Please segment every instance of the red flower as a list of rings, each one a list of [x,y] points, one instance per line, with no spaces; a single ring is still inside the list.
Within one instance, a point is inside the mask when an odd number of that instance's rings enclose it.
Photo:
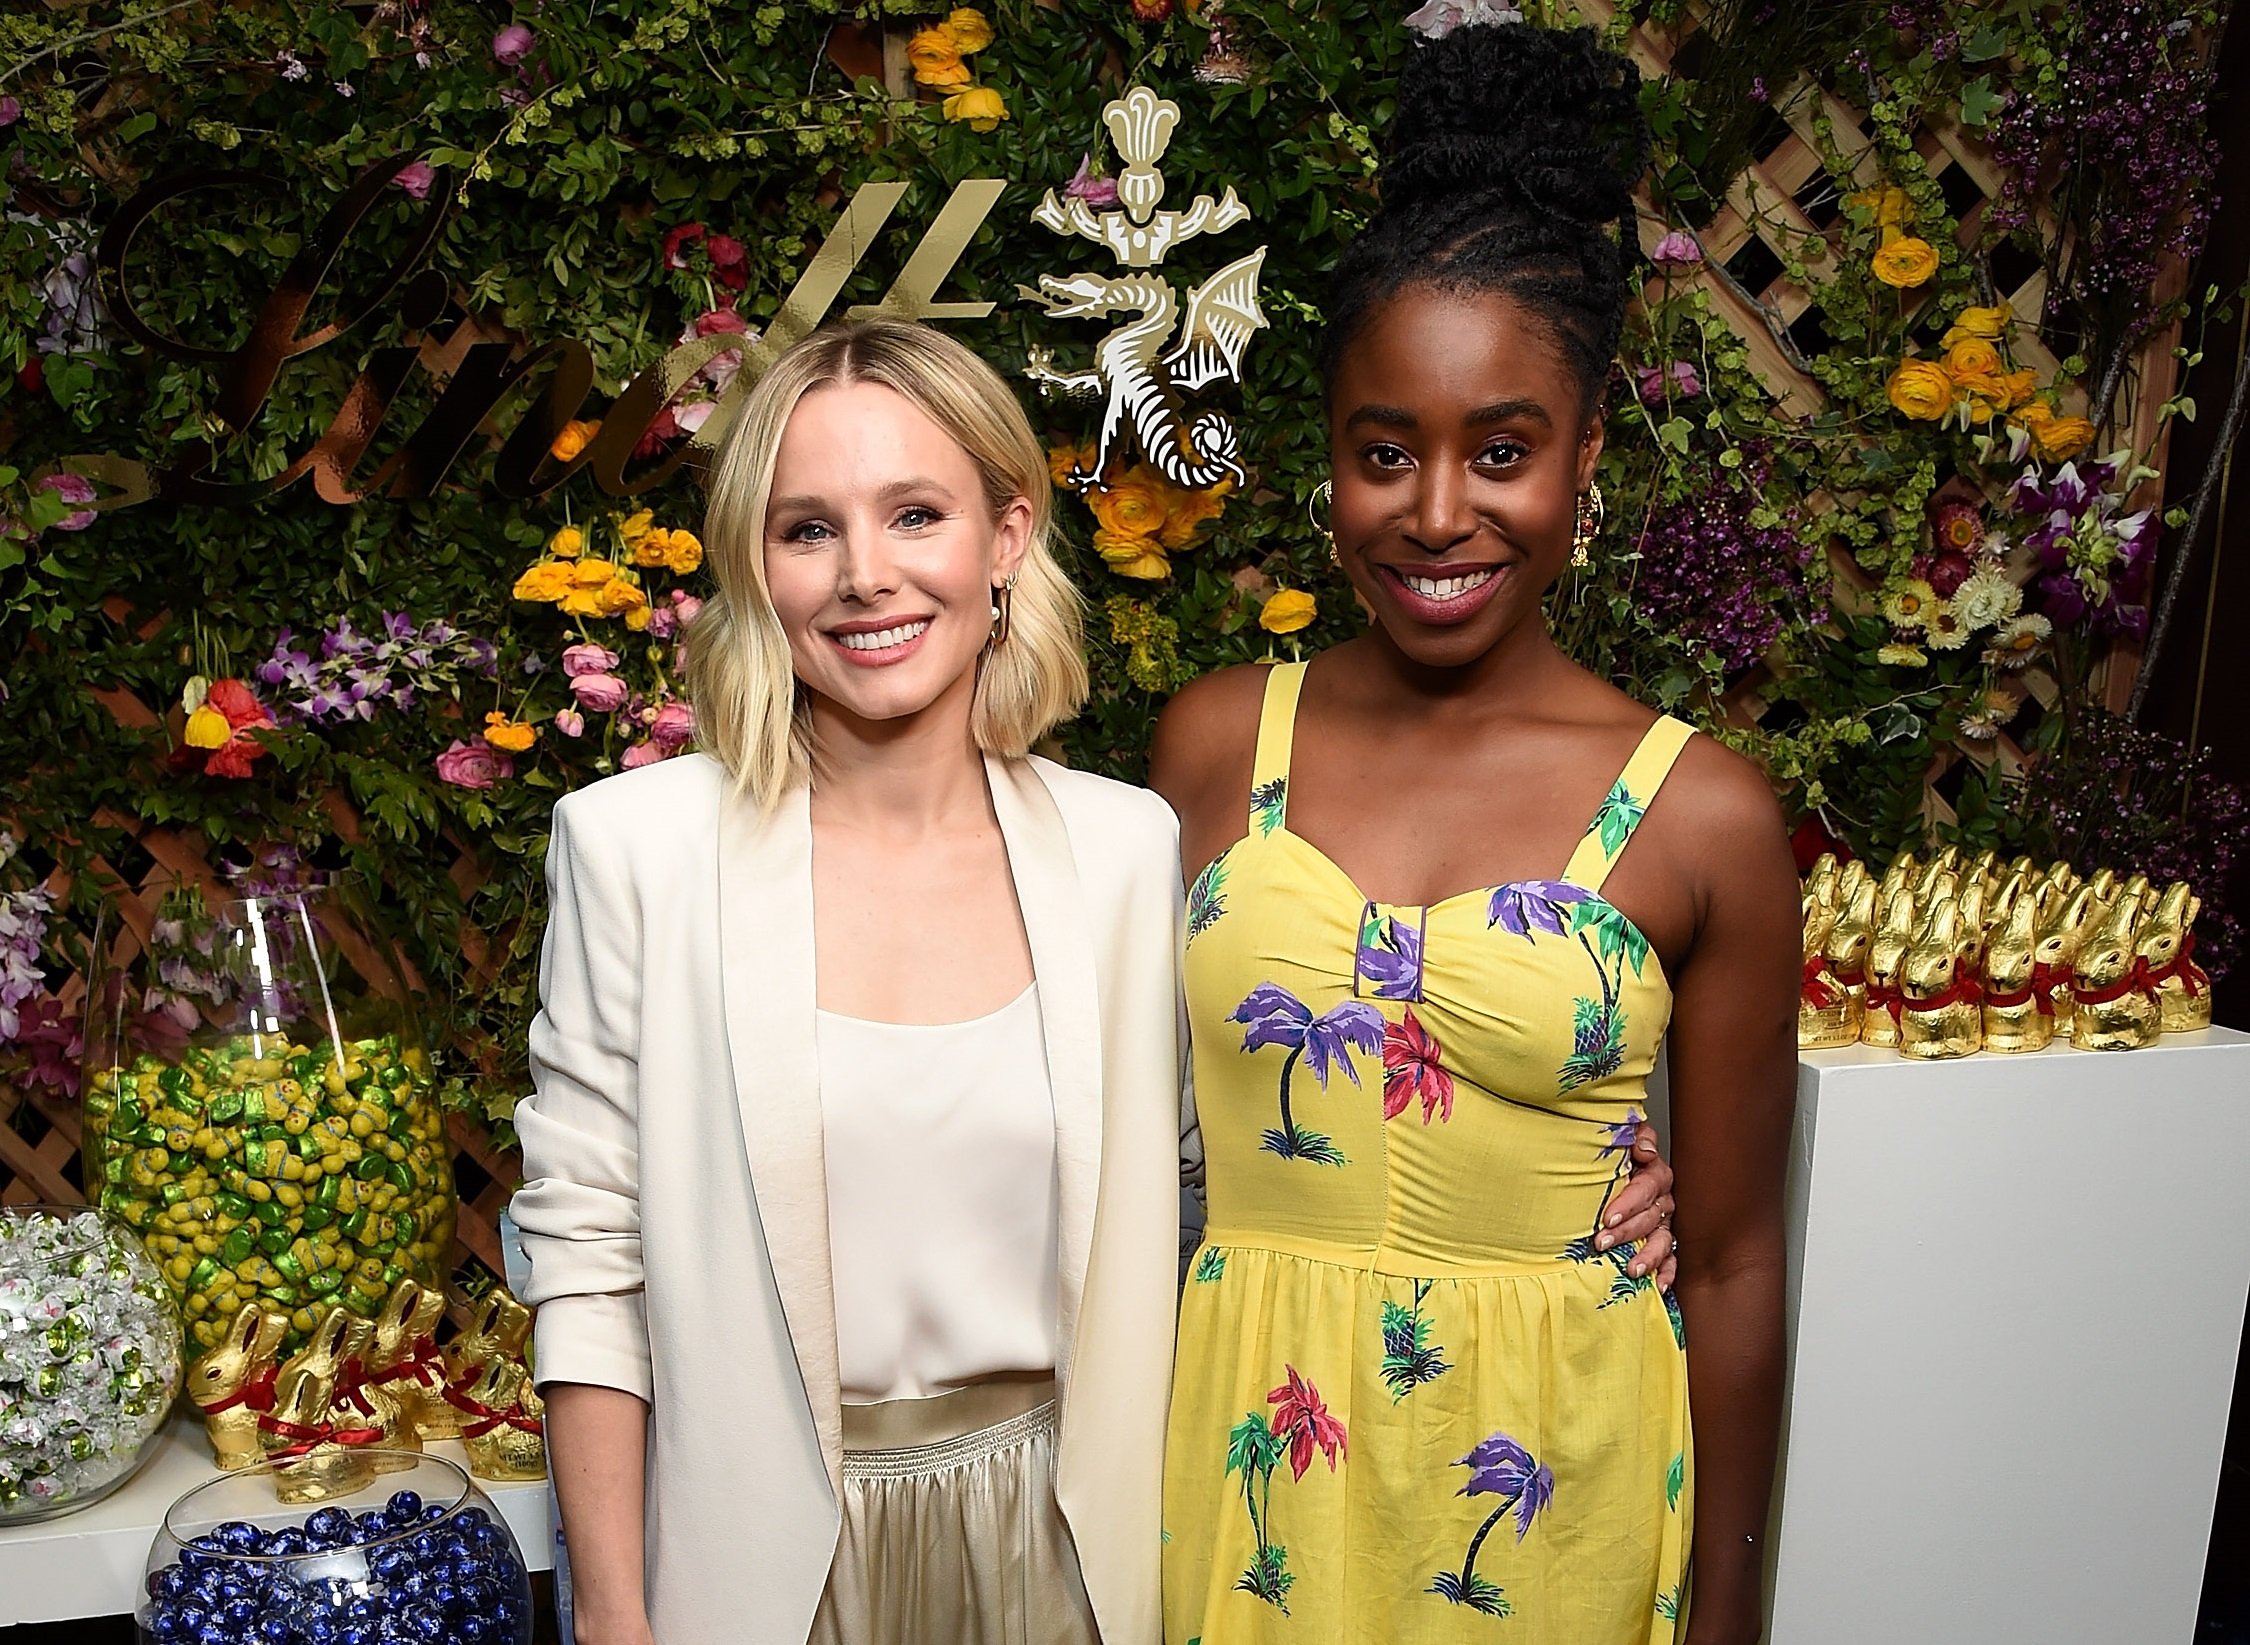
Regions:
[[[749,329],[746,321],[731,307],[721,307],[709,311],[696,318],[693,328],[697,336],[704,337],[722,333],[743,334]]]
[[[706,242],[706,251],[714,267],[718,269],[735,268],[746,261],[746,251],[741,242],[726,234],[712,234]]]
[[[663,244],[663,258],[666,268],[683,269],[688,266],[684,248],[689,244],[704,237],[707,233],[706,226],[698,221],[677,226],[666,234]]]
[[[1442,1047],[1422,1026],[1408,1006],[1400,1023],[1386,1025],[1383,1042],[1384,1086],[1384,1118],[1395,1119],[1417,1095],[1421,1100],[1423,1124],[1430,1124],[1434,1116],[1450,1121],[1454,1094],[1453,1078],[1442,1066]]]
[[[200,765],[204,775],[238,779],[250,776],[252,763],[268,750],[248,732],[272,728],[276,721],[241,680],[226,677],[212,682],[207,690],[203,706],[225,718],[229,733],[225,742],[211,749]],[[192,757],[199,751],[192,746],[184,751]]]
[[[270,714],[242,682],[233,678],[223,678],[212,682],[208,688],[205,700],[208,705],[224,715],[233,731],[272,726],[274,722]]]
[[[1135,19],[1144,23],[1162,23],[1170,17],[1174,9],[1174,0],[1129,0],[1129,7]]]
[[[633,448],[632,456],[639,460],[646,460],[661,454],[680,433],[680,428],[672,408],[668,406],[656,413]]]
[[[1332,1472],[1347,1446],[1345,1426],[1331,1415],[1314,1386],[1302,1378],[1292,1366],[1284,1366],[1288,1383],[1269,1392],[1268,1399],[1276,1407],[1272,1425],[1276,1438],[1287,1438],[1290,1444],[1290,1459],[1294,1478],[1301,1479],[1311,1463],[1315,1445],[1325,1455]]]

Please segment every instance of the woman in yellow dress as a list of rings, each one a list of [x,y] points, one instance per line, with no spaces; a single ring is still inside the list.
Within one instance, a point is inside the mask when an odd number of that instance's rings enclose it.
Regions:
[[[1418,53],[1403,79],[1378,218],[1342,260],[1328,316],[1333,552],[1374,619],[1367,633],[1304,664],[1224,671],[1182,692],[1160,726],[1152,779],[1179,812],[1191,870],[1186,973],[1209,1220],[1185,1287],[1166,1465],[1165,1632],[1174,1645],[1405,1645],[1518,1637],[1548,1645],[1751,1642],[1760,1631],[1759,1552],[1775,1445],[1781,1353],[1781,1185],[1794,1075],[1797,886],[1776,802],[1753,766],[1578,669],[1549,638],[1541,595],[1594,539],[1600,408],[1628,293],[1628,253],[1615,236],[1648,151],[1631,68],[1590,34],[1468,26]],[[1658,1048],[1667,1042],[1680,1252],[1677,1307],[1606,1232]]]

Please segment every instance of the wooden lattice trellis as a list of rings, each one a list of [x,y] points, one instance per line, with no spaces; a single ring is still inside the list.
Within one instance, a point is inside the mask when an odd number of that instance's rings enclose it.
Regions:
[[[1815,316],[1813,294],[1789,278],[1783,265],[1794,259],[1816,278],[1829,265],[1835,190],[1823,153],[1837,154],[1859,187],[1880,183],[1878,159],[1857,111],[1825,89],[1806,81],[1773,100],[1778,122],[1711,222],[1695,225],[1710,261],[1691,275],[1742,341],[1753,367],[1784,411],[1802,416],[1821,407],[1822,391],[1804,365],[1800,339]],[[80,1200],[78,1112],[50,1095],[0,1085],[0,1203]],[[205,841],[177,830],[106,814],[96,820],[129,841],[131,862],[94,864],[105,883],[122,891],[123,924],[113,940],[128,947],[146,941],[160,895],[174,883],[218,889]],[[451,1123],[456,1169],[463,1187],[455,1259],[495,1275],[502,1269],[496,1220],[518,1178],[516,1165],[472,1119],[456,1115]],[[1919,131],[1915,146],[1954,204],[1963,244],[1977,241],[2001,177],[1979,143],[1955,124],[1939,120]],[[2174,329],[2149,337],[2140,354],[2122,434],[2138,449],[2159,433],[2156,413],[2175,388]],[[2004,732],[1996,740],[1947,748],[1924,775],[1924,813],[1933,823],[1953,820],[1940,787],[1963,759],[2020,769],[2024,756],[2019,742]],[[2046,300],[2045,273],[2035,266],[2007,285],[2006,300],[2025,324],[2012,348],[2051,381],[2059,365],[2034,333]],[[1673,32],[1634,28],[1626,46],[1645,74],[1666,75],[1693,24]],[[2060,686],[2036,666],[2007,680],[2017,714],[2052,708]],[[2123,708],[2138,661],[2138,648],[2128,643],[2112,651],[2099,686],[2112,707]],[[426,350],[434,376],[449,372],[470,342],[501,336],[466,324]],[[1741,723],[1755,723],[1767,677],[1761,668],[1736,684],[1726,706]],[[153,727],[159,713],[127,692],[110,690],[95,695],[126,726]],[[1848,554],[1831,553],[1840,600],[1865,599],[1869,580]],[[462,940],[472,978],[490,975],[489,955],[505,946],[464,925]],[[322,801],[340,836],[355,838],[360,820],[345,795],[331,792]],[[909,85],[902,42],[886,33],[885,75],[902,94]],[[468,893],[478,873],[473,852],[454,840],[456,882]],[[1610,0],[1574,0],[1579,13],[1598,26],[1615,21]],[[1672,226],[1644,210],[1640,232],[1648,249]],[[72,977],[59,998],[69,1012],[82,1005],[83,980]],[[67,894],[68,879],[57,869],[48,888]]]

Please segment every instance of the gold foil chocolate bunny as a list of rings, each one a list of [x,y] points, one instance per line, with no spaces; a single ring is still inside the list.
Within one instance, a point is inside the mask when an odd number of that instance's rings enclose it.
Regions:
[[[426,1441],[458,1437],[458,1413],[445,1399],[446,1367],[435,1333],[445,1305],[442,1293],[426,1289],[411,1278],[402,1278],[391,1292],[376,1323],[368,1361],[369,1379],[392,1395],[412,1421],[418,1439]]]
[[[1902,883],[1881,907],[1878,924],[1869,946],[1861,1042],[1873,1047],[1898,1048],[1902,1039],[1902,1000],[1899,984],[1904,957],[1912,942],[1916,904],[1913,890]]]
[[[2143,916],[2138,896],[2121,895],[2083,942],[2073,967],[2074,1043],[2087,1050],[2139,1049],[2155,1042],[2160,1032],[2160,1018],[2155,989],[2147,982],[2147,967],[2138,947]]]
[[[1875,934],[1877,882],[1863,873],[1853,881],[1851,899],[1835,913],[1821,950],[1821,966],[1817,974],[1807,961],[1807,997],[1801,999],[1799,1018],[1800,1047],[1836,1047],[1859,1042],[1866,1012],[1869,949]],[[1815,979],[1829,998],[1813,998],[1811,992]],[[1839,881],[1839,895],[1846,885]]]
[[[194,1362],[186,1376],[186,1393],[201,1413],[218,1466],[231,1472],[262,1459],[258,1418],[274,1409],[277,1371],[276,1356],[290,1325],[287,1314],[252,1303],[242,1307],[231,1321],[221,1342]]]
[[[2033,986],[2044,989],[2053,1009],[2055,1038],[2069,1040],[2074,1033],[2075,1005],[2072,974],[2076,956],[2097,919],[2098,907],[2091,884],[2084,884],[2052,892],[2039,926],[2034,956]]]
[[[2202,905],[2186,882],[2174,882],[2160,895],[2143,928],[2139,951],[2147,967],[2147,981],[2156,987],[2160,1027],[2162,1033],[2191,1032],[2211,1027],[2212,1013],[2209,976],[2193,959],[2195,945],[2193,927]]]
[[[1948,900],[1937,903],[1906,954],[1900,970],[1902,1051],[1909,1056],[1926,1059],[1954,1058],[1975,1053],[1982,1045],[1981,993],[1972,964],[1975,939],[1972,928],[1965,924],[1959,902]]]
[[[1838,918],[1837,910],[1819,901],[1816,893],[1808,888],[1801,900],[1802,930],[1802,966],[1796,1042],[1802,1050],[1849,1043],[1843,1036],[1843,1014],[1849,1003],[1846,992],[1837,981],[1825,958],[1825,946]]]
[[[350,1315],[342,1346],[344,1358],[332,1400],[331,1419],[356,1430],[375,1430],[380,1437],[368,1443],[384,1451],[419,1452],[422,1445],[414,1419],[398,1396],[371,1378],[367,1359],[375,1333],[374,1323]],[[387,1456],[376,1463],[377,1472],[396,1472],[414,1467],[410,1456]]]
[[[472,1473],[478,1478],[498,1482],[543,1480],[547,1464],[543,1427],[544,1404],[532,1386],[525,1366],[517,1359],[501,1356],[488,1360],[476,1380],[454,1394],[463,1412],[462,1438]]]
[[[2037,971],[2038,927],[2038,899],[2021,893],[2013,898],[2008,917],[1987,943],[1983,966],[1983,1047],[2002,1054],[2043,1050],[2054,1038],[2054,1005],[2047,991],[2040,986]]]
[[[337,1307],[319,1324],[307,1345],[282,1366],[276,1380],[275,1409],[259,1418],[261,1445],[267,1461],[288,1463],[274,1475],[278,1495],[285,1504],[317,1502],[354,1494],[372,1482],[375,1468],[363,1451],[382,1437],[379,1430],[339,1425],[330,1412],[335,1390],[344,1373],[343,1343],[352,1315]]]

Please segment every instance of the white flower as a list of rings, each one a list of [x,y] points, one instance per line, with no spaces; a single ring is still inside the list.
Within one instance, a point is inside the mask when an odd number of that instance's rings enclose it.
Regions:
[[[1959,735],[1974,740],[1988,740],[1996,737],[1999,730],[1999,720],[1989,712],[1978,712],[1963,716],[1958,725]]]
[[[1523,22],[1525,14],[1505,0],[1429,0],[1403,20],[1407,28],[1431,40],[1443,39],[1456,28]]]
[[[2041,653],[2052,634],[2052,624],[2047,618],[2036,613],[2026,613],[2014,617],[1999,628],[1987,653],[1988,659],[2004,667],[2018,669],[2028,666]]]
[[[1957,592],[1956,599],[1942,603],[1931,611],[1926,622],[1926,644],[1937,650],[1956,650],[1965,646],[1971,635],[1971,629],[1961,616]]]
[[[2022,592],[1998,567],[1982,565],[1960,584],[1952,597],[1951,604],[1965,629],[1972,631],[1993,627],[2013,617],[2021,608]]]

